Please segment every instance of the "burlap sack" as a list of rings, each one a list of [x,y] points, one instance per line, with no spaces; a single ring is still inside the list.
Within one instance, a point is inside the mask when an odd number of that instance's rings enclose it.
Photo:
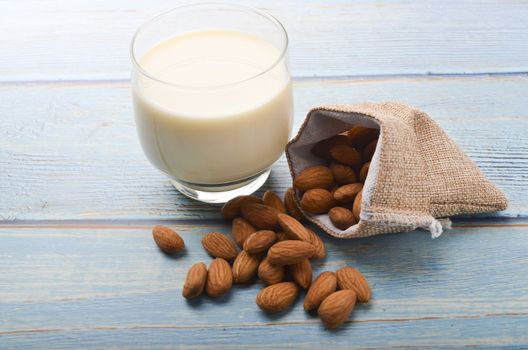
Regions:
[[[321,164],[322,160],[311,153],[312,146],[317,142],[347,130],[356,125],[380,129],[379,139],[363,189],[362,206],[359,223],[343,231],[333,226],[327,215],[316,215],[304,212],[305,217],[329,234],[338,237],[362,237],[385,233],[394,233],[423,228],[430,230],[433,238],[442,234],[442,227],[450,224],[449,220],[436,220],[459,214],[470,214],[503,210],[508,206],[506,198],[483,174],[477,167],[427,114],[400,103],[389,102],[380,104],[332,105],[316,108],[310,111],[295,138],[287,144],[286,153],[292,178],[308,167]],[[295,201],[299,204],[299,192]]]

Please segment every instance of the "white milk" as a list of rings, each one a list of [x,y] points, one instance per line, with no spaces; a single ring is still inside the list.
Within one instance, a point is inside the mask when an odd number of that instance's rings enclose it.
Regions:
[[[259,38],[240,32],[225,30],[208,30],[187,33],[162,42],[148,51],[140,60],[140,65],[146,73],[162,82],[140,75],[133,77],[134,100],[137,128],[143,148],[150,162],[173,178],[196,184],[218,184],[240,180],[259,173],[267,169],[280,157],[288,140],[292,122],[292,101],[291,82],[283,60],[273,66],[280,57],[278,49]],[[274,68],[258,77],[254,77],[272,66]]]

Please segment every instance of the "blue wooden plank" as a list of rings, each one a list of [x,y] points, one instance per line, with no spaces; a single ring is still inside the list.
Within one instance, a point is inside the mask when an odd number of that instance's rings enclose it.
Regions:
[[[83,83],[75,84],[15,84],[0,85],[0,114],[9,121],[0,129],[0,220],[138,219],[143,220],[195,218],[219,218],[218,208],[185,199],[175,191],[164,176],[160,174],[145,160],[137,140],[128,84]],[[351,103],[367,101],[401,100],[425,110],[439,122],[461,147],[506,194],[510,202],[508,210],[496,215],[504,217],[528,216],[528,118],[524,93],[528,87],[528,77],[524,76],[502,77],[395,79],[295,81],[295,129],[300,124],[310,107],[322,103]],[[264,189],[274,189],[282,194],[291,181],[283,158],[275,165],[270,179]]]

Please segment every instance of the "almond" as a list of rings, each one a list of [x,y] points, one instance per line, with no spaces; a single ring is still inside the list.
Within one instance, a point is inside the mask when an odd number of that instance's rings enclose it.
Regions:
[[[337,144],[341,144],[350,145],[351,141],[347,136],[343,135],[336,135],[331,137],[324,140],[318,142],[314,145],[312,149],[312,153],[319,157],[324,158],[329,158],[329,151],[331,147]]]
[[[293,217],[297,220],[300,221],[304,218],[302,213],[298,208],[295,202],[295,194],[293,188],[290,187],[285,193],[284,198],[284,203],[288,214]]]
[[[328,214],[330,219],[334,226],[341,230],[345,230],[357,223],[357,222],[351,210],[341,207],[335,207],[330,210]]]
[[[158,225],[153,228],[152,231],[153,238],[158,247],[164,252],[168,254],[172,254],[179,251],[184,250],[185,246],[183,239],[176,232],[171,229],[167,227]]]
[[[264,204],[274,208],[278,211],[282,213],[286,213],[285,205],[281,199],[275,192],[271,191],[266,191],[263,195],[262,199],[263,199]]]
[[[361,154],[354,148],[350,146],[344,145],[334,145],[330,150],[330,154],[333,159],[337,161],[346,165],[359,165],[361,162]]]
[[[232,270],[233,274],[234,283],[240,284],[249,282],[256,274],[260,263],[260,259],[258,256],[250,254],[244,250],[239,253],[234,262]]]
[[[284,266],[278,265],[274,265],[270,263],[267,257],[262,260],[258,268],[258,275],[260,279],[269,285],[278,283],[284,280],[285,273]]]
[[[215,258],[211,263],[209,267],[207,276],[206,285],[205,289],[208,295],[212,297],[217,297],[228,292],[232,286],[233,280],[232,270],[227,261],[221,258]]]
[[[186,279],[183,288],[182,295],[187,299],[194,298],[202,294],[204,289],[207,277],[207,269],[206,265],[202,262],[193,265],[188,271]]]
[[[326,255],[326,251],[324,243],[318,234],[317,234],[312,230],[308,228],[306,228],[307,230],[310,234],[310,241],[309,241],[314,247],[314,254],[309,258],[314,259],[321,259],[325,257]]]
[[[241,211],[243,218],[247,220],[254,227],[259,230],[273,230],[277,227],[278,221],[277,215],[280,213],[276,209],[263,204],[252,203],[247,205],[242,206]]]
[[[311,257],[315,251],[313,245],[307,242],[295,240],[285,240],[287,241],[282,241],[275,244],[270,248],[267,255],[270,263],[277,265],[291,265],[300,262],[304,259]]]
[[[278,217],[279,225],[290,238],[294,240],[301,240],[309,243],[311,238],[310,234],[304,226],[298,221],[294,218],[288,215],[284,214],[279,214]]]
[[[262,230],[253,233],[248,237],[244,243],[244,250],[250,254],[254,254],[266,251],[270,247],[274,244],[277,238],[275,232],[268,230]]]
[[[323,272],[314,280],[309,289],[305,297],[304,304],[304,309],[307,311],[317,309],[324,299],[328,296],[336,291],[337,287],[337,282],[335,273],[327,271],[328,272]]]
[[[271,285],[261,290],[258,294],[256,298],[256,303],[263,311],[268,312],[277,312],[282,311],[289,307],[295,300],[298,294],[298,289],[294,282],[282,282],[275,284]]]
[[[340,184],[346,184],[353,183],[357,182],[357,177],[355,172],[351,167],[339,163],[333,162],[330,166],[330,171],[331,169],[335,181]]]
[[[372,158],[375,152],[377,144],[377,140],[374,140],[365,147],[362,152],[362,158],[364,162],[370,161]]]
[[[367,162],[361,167],[359,179],[360,179],[360,181],[364,183],[368,174],[369,169],[370,165],[370,162],[371,161]]]
[[[368,128],[360,126],[356,126],[348,131],[347,134],[348,137],[353,146],[360,148],[363,148],[373,140],[377,138],[379,134],[379,129]]]
[[[324,166],[315,166],[304,169],[299,175],[298,174],[295,178],[293,182],[293,186],[303,192],[315,188],[320,188],[327,189],[331,187],[334,181],[332,172],[328,167]]]
[[[287,233],[283,231],[279,231],[278,233],[277,231],[277,242],[291,239]]]
[[[221,210],[224,218],[229,220],[234,218],[240,216],[240,209],[243,205],[251,203],[262,203],[261,199],[255,196],[246,195],[244,196],[239,196],[232,199],[225,203]]]
[[[234,259],[237,255],[237,251],[235,246],[233,242],[225,235],[221,233],[217,232],[212,232],[203,237],[201,242],[203,247],[212,257],[221,258],[226,260],[230,260]]]
[[[353,202],[357,194],[362,190],[363,186],[363,184],[359,183],[352,183],[354,184],[350,184],[344,185],[340,187],[334,192],[334,196],[333,196],[335,200],[341,203],[348,203]]]
[[[323,300],[318,309],[318,314],[326,326],[331,329],[337,328],[347,320],[355,305],[356,299],[356,295],[354,291],[350,290],[340,290],[331,294]]]
[[[242,249],[244,241],[253,233],[257,230],[250,224],[242,218],[234,218],[232,224],[232,235],[234,239],[238,246]]]
[[[370,300],[371,296],[371,290],[365,277],[358,270],[353,268],[349,266],[346,266],[336,271],[337,281],[340,289],[347,290],[352,290],[357,294],[357,299],[361,302],[366,303]]]
[[[298,263],[288,266],[290,272],[293,279],[301,288],[306,289],[310,286],[312,279],[312,267],[308,259],[305,259]]]
[[[361,206],[362,198],[362,191],[360,191],[354,200],[353,205],[353,209],[352,209],[354,216],[359,223],[360,219]]]
[[[311,189],[304,193],[300,203],[301,208],[305,211],[314,214],[326,214],[335,204],[334,198],[331,192],[324,189]]]

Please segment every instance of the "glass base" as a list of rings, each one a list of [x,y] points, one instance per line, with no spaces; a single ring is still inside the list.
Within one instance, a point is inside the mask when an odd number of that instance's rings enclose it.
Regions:
[[[180,192],[189,198],[208,203],[224,203],[237,196],[251,194],[260,188],[266,181],[269,176],[271,169],[268,169],[263,172],[246,179],[226,184],[216,185],[204,185],[181,182],[174,180],[170,180],[173,186]]]

